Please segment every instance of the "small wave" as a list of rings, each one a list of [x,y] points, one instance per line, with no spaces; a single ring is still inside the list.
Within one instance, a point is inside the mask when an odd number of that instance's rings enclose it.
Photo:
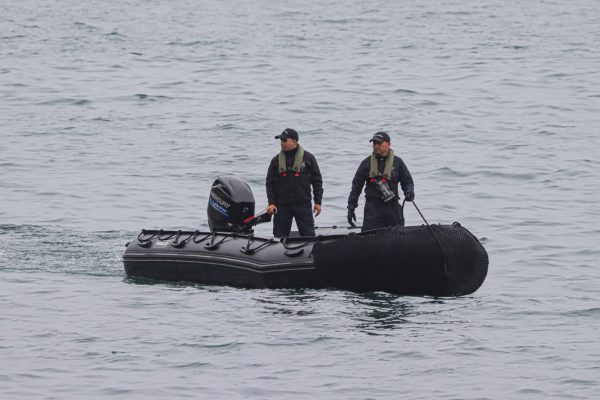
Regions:
[[[127,36],[116,31],[114,31],[104,35],[111,38],[126,38]]]
[[[440,103],[434,101],[428,100],[421,100],[418,105],[425,106],[436,106],[440,104]]]
[[[565,316],[576,317],[600,317],[600,307],[593,307],[595,308],[590,308],[586,309],[571,311],[564,313]]]
[[[333,18],[323,19],[319,22],[330,24],[340,24],[361,23],[383,23],[387,22],[387,20],[379,18],[352,17],[346,18]]]
[[[152,88],[168,88],[176,86],[178,86],[186,84],[186,82],[184,81],[174,81],[172,82],[167,82],[156,85],[153,85]]]
[[[151,101],[156,101],[173,100],[174,98],[169,96],[159,95],[150,95],[146,94],[140,93],[133,96],[140,100]]]
[[[82,28],[87,30],[90,31],[95,31],[99,29],[95,26],[82,22],[77,21],[72,24],[78,28],[82,29]]]
[[[551,74],[545,75],[546,78],[559,78],[557,79],[569,77],[569,74],[563,73],[553,73]]]
[[[117,231],[81,232],[65,229],[59,226],[47,225],[25,225],[3,224],[0,228],[0,234],[7,245],[2,258],[5,270],[61,273],[75,275],[112,276],[122,276],[124,272],[120,261],[122,245],[134,235],[130,234],[123,234]]]
[[[228,123],[226,124],[221,124],[216,126],[215,128],[218,130],[239,130],[240,128],[240,127],[234,124]]]
[[[407,89],[397,89],[393,91],[393,93],[398,94],[407,94],[414,95],[412,94],[417,94],[419,93],[413,90]]]
[[[91,104],[91,100],[82,99],[78,99],[64,98],[62,99],[58,99],[37,103],[37,105],[60,105],[62,104],[79,106]]]
[[[527,181],[534,180],[538,178],[538,174],[526,173],[514,173],[494,171],[484,170],[474,171],[468,172],[464,171],[460,171],[447,167],[443,167],[436,170],[432,171],[432,173],[441,175],[446,176],[465,177],[478,176],[499,178],[512,180],[516,180]]]
[[[191,41],[172,41],[167,43],[167,45],[172,46],[192,47],[199,46],[206,46],[206,47],[218,45],[223,43],[227,43],[227,41],[225,40],[195,40]]]
[[[524,50],[529,48],[529,46],[523,45],[504,45],[506,46],[502,46],[507,49],[520,50]]]
[[[22,164],[17,164],[13,162],[0,162],[0,167],[4,168],[15,167],[21,167],[24,165]]]
[[[175,368],[182,369],[194,368],[211,366],[211,363],[206,362],[202,362],[198,361],[199,362],[194,362],[176,365],[172,366]]]
[[[291,10],[287,10],[289,11],[284,11],[274,14],[274,17],[292,17],[305,16],[310,14],[308,13],[303,11]]]
[[[552,136],[556,135],[556,132],[547,130],[543,130],[536,133],[546,136]]]

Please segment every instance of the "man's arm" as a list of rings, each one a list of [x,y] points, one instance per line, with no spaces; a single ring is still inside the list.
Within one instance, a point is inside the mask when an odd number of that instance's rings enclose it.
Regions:
[[[313,192],[314,202],[317,205],[321,205],[322,201],[323,191],[323,182],[321,173],[317,162],[315,157],[311,153],[311,172],[310,170],[311,178],[311,183]]]
[[[362,161],[357,170],[353,179],[350,194],[348,200],[348,209],[355,209],[358,205],[358,200],[361,192],[366,182],[366,176],[364,172],[364,166]]]
[[[400,160],[400,169],[399,178],[401,185],[403,191],[405,195],[410,192],[414,193],[414,183],[411,175],[407,167],[401,158]]]
[[[276,204],[277,197],[277,193],[275,187],[275,182],[277,178],[278,172],[278,167],[276,164],[275,159],[272,159],[270,164],[268,170],[266,178],[266,189],[267,197],[269,205]]]

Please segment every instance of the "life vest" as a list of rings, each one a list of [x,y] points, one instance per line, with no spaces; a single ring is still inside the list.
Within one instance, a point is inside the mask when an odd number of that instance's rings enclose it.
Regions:
[[[377,157],[374,152],[371,155],[369,177],[371,183],[375,183],[379,177],[385,184],[391,179],[393,167],[394,159],[394,152],[390,147],[385,163],[383,172],[378,171],[378,161]]]
[[[300,144],[298,144],[296,149],[296,153],[294,158],[294,162],[290,172],[294,172],[294,176],[299,177],[301,174],[302,167],[304,154],[304,150]],[[279,172],[281,176],[286,177],[288,172],[286,156],[283,150],[279,154]]]

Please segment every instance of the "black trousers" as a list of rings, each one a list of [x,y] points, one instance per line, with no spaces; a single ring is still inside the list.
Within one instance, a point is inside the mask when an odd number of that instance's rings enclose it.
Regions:
[[[396,201],[390,201],[389,203],[377,202],[367,200],[365,204],[364,211],[363,223],[361,231],[365,231],[387,227],[400,226],[404,226],[404,219],[401,205]]]
[[[278,212],[274,215],[273,226],[273,235],[276,237],[287,237],[290,233],[293,219],[295,219],[300,236],[315,236],[314,218],[312,212],[312,203],[310,202],[294,205],[284,205],[278,206]]]

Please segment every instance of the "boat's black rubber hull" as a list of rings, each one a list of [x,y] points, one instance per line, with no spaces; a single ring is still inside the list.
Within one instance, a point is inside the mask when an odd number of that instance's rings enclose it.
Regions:
[[[199,261],[195,262],[186,262],[173,260],[165,261],[161,260],[140,262],[130,260],[125,262],[125,269],[128,277],[141,277],[167,281],[179,281],[215,285],[223,285],[246,288],[321,288],[315,266],[295,270],[277,271],[260,271]]]
[[[180,248],[174,248],[169,240],[134,241],[128,247],[123,258],[127,276],[173,281],[180,281],[251,288],[333,288],[356,291],[382,291],[406,295],[458,296],[472,293],[480,287],[486,277],[488,265],[487,253],[476,238],[459,225],[450,226],[406,227],[380,230],[369,233],[318,237],[313,243],[305,238],[290,239],[286,243],[258,238],[252,241],[250,248],[265,245],[251,254],[244,254],[239,250],[248,246],[248,236],[219,235],[198,243],[190,240]],[[219,245],[211,250],[206,248],[207,243],[221,241]],[[163,237],[169,237],[173,232],[162,232]],[[191,237],[189,233],[182,233],[179,237]]]

